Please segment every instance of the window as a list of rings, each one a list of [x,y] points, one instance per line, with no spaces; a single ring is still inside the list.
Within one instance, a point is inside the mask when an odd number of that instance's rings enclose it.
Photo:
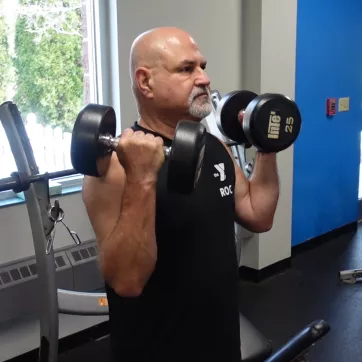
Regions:
[[[99,22],[97,16],[99,11],[98,0],[0,0],[0,58],[1,68],[0,81],[0,104],[6,101],[12,101],[17,105],[26,127],[40,173],[57,171],[72,168],[70,157],[70,144],[72,127],[77,115],[83,106],[88,103],[102,103],[99,94],[101,74],[101,68],[97,62],[97,52],[99,55]],[[0,178],[9,177],[12,172],[17,170],[5,133],[0,122]],[[9,196],[3,193],[2,198]]]

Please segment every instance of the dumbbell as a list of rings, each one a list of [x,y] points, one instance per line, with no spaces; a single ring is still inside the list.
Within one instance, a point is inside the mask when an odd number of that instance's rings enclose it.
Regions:
[[[244,91],[234,91],[227,94],[221,99],[216,108],[216,120],[218,127],[223,134],[230,139],[247,147],[255,146],[260,152],[279,152],[286,149],[294,143],[298,136],[301,128],[302,119],[299,109],[295,102],[283,95],[270,93],[259,95],[250,91],[242,90]]]
[[[71,142],[71,161],[74,169],[81,174],[96,177],[101,177],[102,175],[97,167],[97,159],[102,158],[102,164],[105,163],[104,170],[108,169],[111,158],[112,152],[115,151],[119,141],[119,137],[115,137],[116,127],[116,116],[113,107],[90,103],[83,108],[79,113],[77,117],[73,128]],[[176,128],[174,138],[171,147],[163,147],[165,157],[168,161],[167,170],[167,183],[169,191],[185,194],[190,194],[196,186],[199,178],[203,162],[206,134],[206,127],[200,123],[189,121],[180,121]]]

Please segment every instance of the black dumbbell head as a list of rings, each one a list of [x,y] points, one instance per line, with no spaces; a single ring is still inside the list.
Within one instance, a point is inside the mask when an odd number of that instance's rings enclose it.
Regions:
[[[111,134],[114,138],[116,130],[116,117],[114,109],[112,107],[96,104],[88,104],[79,113],[73,128],[71,144],[71,161],[74,169],[78,172],[85,175],[99,177],[100,175],[97,168],[97,159],[100,157],[108,157],[108,163],[110,161],[112,150],[105,147],[99,140],[100,135]]]
[[[177,126],[172,144],[171,151],[168,162],[168,180],[167,182],[169,191],[185,194],[190,194],[196,186],[201,172],[203,161],[206,137],[206,127],[201,123],[190,121],[180,121]]]
[[[250,91],[234,91],[227,94],[222,98],[218,104],[216,112],[216,119],[218,127],[223,134],[231,140],[243,144],[247,141],[241,124],[239,121],[239,115],[240,111],[245,110],[252,100],[256,98],[257,94]]]
[[[248,141],[261,151],[266,152],[279,152],[286,149],[294,143],[298,136],[301,128],[301,116],[298,108],[294,101],[284,95],[278,94],[263,94],[252,100],[246,110],[244,117],[243,125],[244,131]]]

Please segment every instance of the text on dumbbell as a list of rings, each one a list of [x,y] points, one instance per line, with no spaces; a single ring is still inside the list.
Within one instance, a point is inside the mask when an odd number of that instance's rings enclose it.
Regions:
[[[293,133],[293,129],[294,119],[293,117],[288,117],[286,121],[285,132],[289,133]]]
[[[268,131],[268,138],[277,139],[279,139],[280,129],[281,118],[273,111],[270,112]]]
[[[222,188],[220,188],[220,192],[222,197],[223,197],[233,194],[232,187],[232,185],[228,186],[226,186]]]

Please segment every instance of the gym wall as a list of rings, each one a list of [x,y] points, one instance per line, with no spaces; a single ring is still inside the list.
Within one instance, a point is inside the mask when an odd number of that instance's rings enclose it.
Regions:
[[[295,98],[295,63],[297,4],[297,0],[242,0],[242,7],[242,52],[243,56],[242,67],[243,82],[241,88],[253,90],[258,93],[265,93],[269,92],[285,94],[293,99]],[[291,243],[293,168],[293,146],[277,154],[277,158],[280,183],[280,195],[272,229],[266,233],[250,235],[245,238],[245,232],[241,232],[242,248],[241,265],[258,271],[268,266],[289,258],[291,254]]]
[[[303,118],[302,130],[294,148],[293,218],[292,227],[292,244],[296,245],[357,220],[360,152],[360,133],[362,129],[362,81],[362,0],[351,0],[347,2],[342,0],[298,0],[297,37],[296,96],[297,102],[301,110]],[[326,114],[326,100],[330,97],[350,97],[350,112],[337,112],[335,116],[328,118]]]

